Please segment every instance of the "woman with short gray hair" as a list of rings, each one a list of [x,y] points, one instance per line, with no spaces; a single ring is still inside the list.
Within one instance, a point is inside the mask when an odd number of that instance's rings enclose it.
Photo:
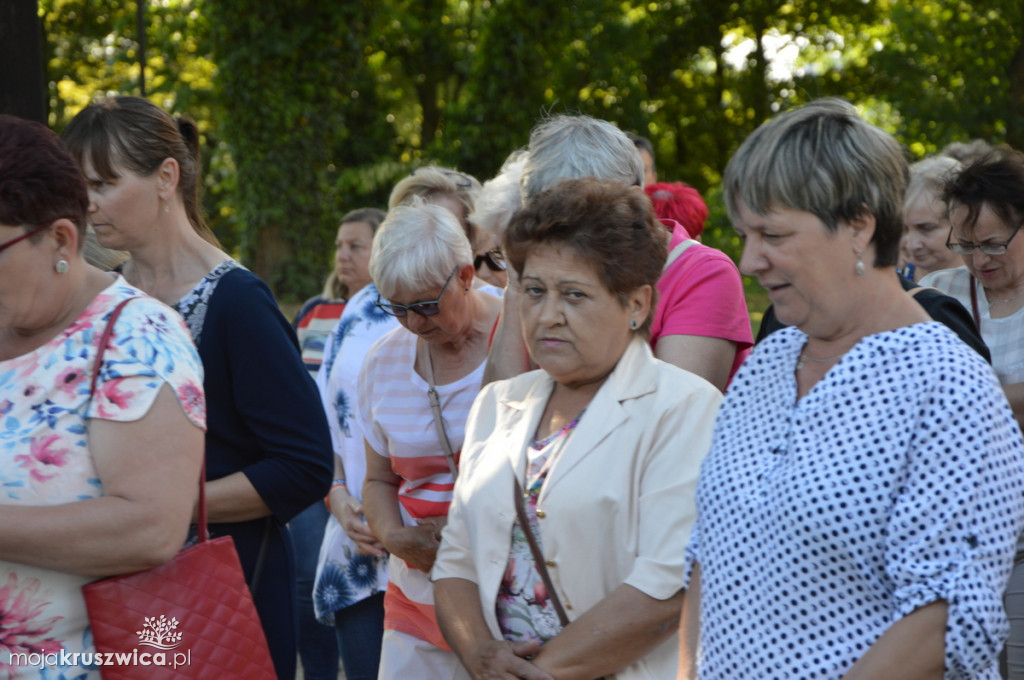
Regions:
[[[703,464],[697,491],[698,517],[687,553],[688,588],[683,616],[681,677],[718,678],[758,677],[835,679],[888,678],[998,679],[997,658],[1008,628],[1001,600],[1012,563],[1015,540],[1024,522],[1024,442],[990,366],[945,326],[934,322],[903,289],[893,270],[902,229],[901,207],[908,174],[902,148],[890,135],[860,119],[850,104],[827,99],[781,115],[754,131],[731,160],[724,175],[724,201],[744,245],[741,269],[767,289],[779,320],[793,327],[778,330],[757,346],[735,377],[717,418],[711,449]]]
[[[451,499],[468,412],[479,390],[489,342],[501,305],[500,299],[472,287],[474,272],[471,246],[455,218],[444,208],[414,199],[412,205],[393,208],[375,236],[369,272],[380,292],[379,310],[397,318],[401,326],[384,336],[367,354],[359,379],[358,420],[366,441],[367,468],[362,503],[371,530],[391,556],[385,606],[386,617],[379,678],[451,677],[459,662],[442,638],[434,614],[432,587],[428,578]]]

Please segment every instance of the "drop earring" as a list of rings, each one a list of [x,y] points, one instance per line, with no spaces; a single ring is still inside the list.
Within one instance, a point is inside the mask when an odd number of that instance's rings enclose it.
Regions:
[[[862,260],[862,251],[858,250],[854,250],[857,257],[857,262],[855,266],[855,272],[858,277],[862,277],[865,275],[866,269],[864,264]]]

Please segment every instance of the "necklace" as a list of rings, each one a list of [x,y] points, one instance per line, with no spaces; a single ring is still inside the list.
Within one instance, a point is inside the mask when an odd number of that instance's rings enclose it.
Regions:
[[[1017,299],[1024,295],[1024,290],[1022,290],[1007,298],[1002,299],[998,300],[988,300],[989,306],[1000,304],[1012,301]],[[987,299],[987,293],[986,296]]]
[[[801,351],[796,366],[796,370],[801,370],[807,361],[811,361],[817,363],[826,364],[831,362],[844,356],[849,350],[848,350],[834,356],[819,358],[812,357]]]

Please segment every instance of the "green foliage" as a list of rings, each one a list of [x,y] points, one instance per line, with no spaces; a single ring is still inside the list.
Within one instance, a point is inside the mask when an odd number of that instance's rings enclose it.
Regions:
[[[221,101],[230,102],[219,127],[233,159],[237,185],[229,199],[238,220],[240,254],[253,269],[287,298],[320,287],[326,247],[345,201],[344,182],[339,183],[338,168],[366,162],[388,148],[386,132],[378,121],[380,115],[360,39],[374,19],[374,7],[360,3],[325,3],[309,0],[272,3],[255,8],[250,0],[218,0],[208,5],[215,59],[218,65],[217,92]]]
[[[326,248],[340,213],[358,206],[383,205],[394,182],[419,163],[440,162],[488,179],[511,151],[526,144],[530,128],[547,112],[580,112],[608,119],[654,140],[661,178],[687,181],[705,193],[711,213],[704,240],[738,259],[740,247],[719,200],[720,173],[740,141],[767,117],[820,96],[842,96],[856,103],[869,118],[896,134],[919,157],[951,141],[976,137],[1024,145],[1024,55],[1021,51],[1024,6],[1017,0],[924,0],[912,3],[887,0],[580,0],[570,3],[538,3],[525,0],[381,0],[377,3],[229,0],[153,0],[148,9],[149,96],[170,110],[198,118],[208,150],[207,202],[215,231],[286,298],[302,298],[316,291],[327,268]],[[138,76],[134,7],[107,0],[41,0],[48,40],[51,122],[58,129],[96,93],[136,92]]]

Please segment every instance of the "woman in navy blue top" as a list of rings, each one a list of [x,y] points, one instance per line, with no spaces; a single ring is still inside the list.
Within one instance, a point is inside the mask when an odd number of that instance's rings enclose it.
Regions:
[[[296,638],[294,562],[286,522],[327,493],[332,475],[331,447],[327,425],[314,383],[302,364],[295,335],[265,283],[224,253],[203,221],[198,206],[198,133],[192,121],[172,118],[149,101],[133,97],[115,97],[87,107],[68,125],[63,137],[85,172],[90,188],[90,221],[102,245],[132,253],[122,272],[127,280],[180,311],[188,324],[204,365],[208,415],[206,443],[207,496],[212,535],[232,535],[255,600],[279,678],[295,676]]]

